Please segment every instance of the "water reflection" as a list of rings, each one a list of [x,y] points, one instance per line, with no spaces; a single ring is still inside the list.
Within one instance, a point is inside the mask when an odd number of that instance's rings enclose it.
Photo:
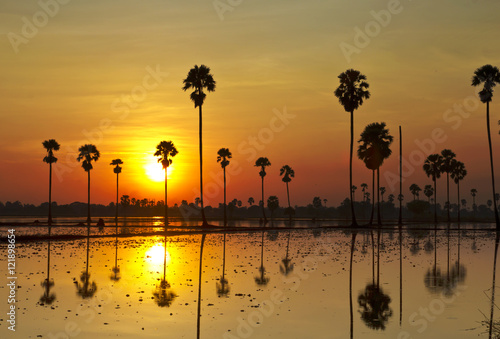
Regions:
[[[217,296],[221,297],[228,297],[229,292],[230,290],[227,278],[225,276],[225,272],[226,250],[226,232],[224,232],[223,237],[223,260],[222,271],[222,275],[216,283]]]
[[[89,264],[89,258],[90,248],[89,246],[90,236],[88,233],[86,244],[86,266],[85,271],[82,272],[80,276],[80,281],[75,282],[77,290],[77,294],[83,299],[87,299],[93,297],[97,290],[97,285],[95,281],[90,282]]]
[[[203,255],[203,251],[206,234],[203,234],[202,236],[200,248],[200,252],[199,271],[199,280],[198,278],[199,284],[198,294],[197,313],[197,339],[201,338],[200,337],[200,333],[201,309],[201,301],[202,285]]]
[[[163,266],[163,276],[160,280],[160,283],[156,285],[153,295],[155,302],[159,307],[170,307],[177,295],[174,291],[172,291],[169,283],[166,278],[167,250],[167,235],[165,230],[164,241]]]
[[[265,286],[269,283],[270,279],[270,278],[265,276],[265,268],[263,264],[264,250],[264,238],[265,232],[266,231],[262,230],[261,245],[261,266],[260,264],[259,271],[260,275],[254,278],[257,285],[261,286]]]
[[[489,337],[490,339],[494,338],[498,338],[498,335],[500,335],[500,331],[499,327],[495,325],[493,321],[494,315],[494,310],[496,306],[495,303],[495,290],[496,270],[497,256],[500,239],[500,231],[497,231],[495,241],[494,257],[493,264],[493,275],[491,293],[491,302],[489,328]],[[495,327],[495,333],[492,332]]]
[[[49,224],[48,230],[48,234],[47,257],[47,278],[42,281],[41,285],[44,289],[44,293],[39,300],[41,305],[51,305],[55,301],[56,297],[55,293],[50,291],[54,284],[54,280],[50,278],[50,262],[51,240],[50,241],[51,234],[51,227]]]
[[[291,258],[289,258],[289,248],[290,242],[291,230],[288,231],[287,242],[286,253],[285,258],[282,259],[282,265],[280,265],[280,271],[284,276],[288,276],[293,270],[294,269],[294,265]]]
[[[112,273],[109,278],[113,281],[117,282],[121,279],[120,272],[120,268],[119,268],[117,263],[118,257],[118,223],[119,222],[115,221],[115,260],[114,265],[112,268]]]

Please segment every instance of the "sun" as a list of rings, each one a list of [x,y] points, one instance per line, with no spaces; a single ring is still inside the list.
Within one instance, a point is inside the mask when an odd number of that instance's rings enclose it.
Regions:
[[[155,182],[163,182],[165,179],[165,173],[162,167],[161,163],[159,163],[155,160],[154,159],[152,160],[148,160],[148,161],[144,167],[146,174],[150,179],[151,180]],[[167,172],[167,178],[170,179],[171,174],[174,169],[174,165],[173,164],[168,167]]]

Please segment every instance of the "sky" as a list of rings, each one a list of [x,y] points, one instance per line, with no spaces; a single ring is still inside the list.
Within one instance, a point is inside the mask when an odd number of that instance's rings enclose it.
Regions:
[[[421,170],[425,156],[449,147],[469,171],[460,188],[471,206],[470,188],[478,189],[477,203],[485,203],[492,196],[484,104],[480,103],[470,83],[474,70],[485,64],[500,65],[500,45],[498,41],[500,2],[492,0],[390,1],[206,0],[138,1],[77,0],[3,1],[0,10],[0,92],[2,97],[0,135],[0,200],[39,204],[48,200],[48,165],[42,162],[45,152],[41,142],[54,138],[62,145],[54,169],[53,200],[61,204],[87,200],[87,175],[76,160],[79,145],[94,143],[102,154],[91,173],[92,202],[106,204],[115,200],[116,180],[110,161],[119,157],[125,162],[120,177],[120,195],[160,200],[164,197],[164,181],[154,181],[150,171],[161,171],[153,154],[159,141],[172,140],[178,150],[168,179],[168,203],[192,202],[199,194],[198,113],[181,83],[193,65],[207,64],[216,82],[216,92],[208,93],[203,109],[205,204],[216,206],[223,201],[222,170],[216,160],[218,148],[228,147],[234,156],[228,168],[228,200],[261,199],[259,169],[253,166],[257,157],[267,156],[272,164],[265,179],[266,196],[277,195],[284,206],[287,190],[279,175],[279,168],[288,163],[296,172],[290,185],[291,205],[308,205],[316,195],[336,206],[348,195],[349,117],[333,94],[340,73],[351,67],[366,75],[372,96],[355,113],[355,141],[369,122],[385,122],[394,138],[393,154],[381,167],[381,185],[397,196],[399,125],[403,132],[403,156],[405,163],[403,193],[410,200],[409,186],[432,184]],[[500,105],[494,97],[491,107],[493,156],[500,154],[499,118]],[[360,160],[354,158],[353,183],[359,187],[364,182],[370,184],[371,173]],[[438,180],[438,202],[444,201],[445,180]],[[496,162],[496,175],[500,181],[500,162]],[[451,193],[454,201],[456,192],[453,184]],[[359,188],[354,198],[362,199]]]

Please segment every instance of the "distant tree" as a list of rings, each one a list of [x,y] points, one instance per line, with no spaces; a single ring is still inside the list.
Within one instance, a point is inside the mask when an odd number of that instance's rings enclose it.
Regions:
[[[382,202],[384,202],[384,195],[386,192],[386,188],[384,187],[380,187],[379,192],[380,190],[381,198]]]
[[[479,92],[480,100],[484,103],[486,103],[486,110],[487,130],[489,149],[490,162],[492,182],[492,189],[494,205],[495,219],[497,229],[500,229],[500,220],[495,197],[496,193],[495,188],[495,183],[492,146],[490,128],[490,122],[489,105],[492,100],[493,94],[493,88],[498,84],[500,84],[500,72],[497,67],[487,64],[475,70],[474,75],[472,78],[472,86],[478,86],[483,85],[483,89]]]
[[[355,198],[355,191],[357,190],[357,186],[353,185],[351,188],[352,194],[352,198],[354,202],[356,201]]]
[[[434,218],[435,223],[437,223],[437,197],[436,182],[438,178],[440,178],[442,172],[441,168],[443,160],[442,156],[439,154],[432,154],[427,157],[423,166],[423,170],[428,177],[431,177],[434,183],[434,196],[435,194],[434,203],[435,207]]]
[[[428,198],[428,202],[430,203],[430,199],[433,195],[434,194],[434,190],[431,185],[425,185],[424,190],[424,195]]]
[[[463,163],[459,161],[453,160],[451,166],[451,174],[450,172],[451,177],[457,185],[457,193],[458,215],[458,222],[460,222],[460,184],[459,186],[460,181],[464,179],[467,174],[464,163]]]
[[[455,153],[448,149],[444,149],[443,151],[442,149],[441,155],[443,159],[441,167],[441,172],[446,173],[447,179],[447,203],[446,201],[447,209],[447,218],[448,224],[451,220],[450,219],[450,210],[449,189],[449,177],[451,172],[452,172],[456,155]]]
[[[421,192],[421,188],[416,184],[412,184],[409,189],[413,196],[413,200],[416,200],[416,197],[418,200],[419,194],[420,190]]]
[[[255,202],[253,197],[250,197],[248,200],[249,205],[252,206],[254,203]]]
[[[167,187],[168,177],[167,179],[168,167],[172,164],[173,158],[179,153],[172,141],[161,141],[157,146],[154,156],[158,157],[158,162],[161,163],[163,168],[165,172],[165,213],[164,217],[165,219],[164,223],[166,228],[168,225],[168,212]]]
[[[467,203],[466,199],[462,199],[461,202],[462,205],[465,210],[466,208]]]
[[[183,81],[184,85],[182,89],[185,91],[192,88],[193,92],[191,93],[190,98],[195,103],[195,108],[199,107],[199,147],[200,169],[200,195],[201,211],[203,223],[203,227],[208,225],[205,215],[203,199],[203,165],[202,142],[202,106],[206,97],[204,90],[211,92],[215,91],[216,83],[213,76],[210,72],[210,68],[204,65],[195,65],[189,72],[187,76]]]
[[[271,212],[271,219],[273,219],[273,215],[275,210],[279,208],[279,200],[277,196],[270,196],[267,201],[267,206]]]
[[[115,159],[109,164],[116,167],[113,170],[115,174],[116,172],[117,178],[116,205],[116,209],[115,222],[119,221],[118,220],[118,203],[119,191],[118,187],[119,181],[118,176],[119,178],[119,173],[121,173],[122,167],[118,165],[124,164],[122,163],[124,162],[120,159]]]
[[[294,171],[289,165],[285,165],[281,167],[280,172],[280,176],[282,176],[282,180],[286,185],[287,192],[288,206],[288,212],[290,220],[290,224],[292,220],[292,208],[290,203],[289,184],[294,176]]]
[[[261,157],[256,160],[255,166],[257,167],[261,167],[259,174],[261,176],[262,186],[262,200],[260,201],[264,201],[264,178],[266,174],[265,168],[271,165],[270,161],[265,157]],[[262,210],[264,222],[266,224],[267,220],[265,213],[264,206],[262,203]]]
[[[368,91],[369,85],[366,81],[366,76],[362,74],[358,71],[353,69],[349,69],[338,76],[340,83],[339,87],[335,90],[334,94],[338,98],[340,103],[344,108],[345,111],[350,113],[350,165],[349,169],[350,173],[350,177],[349,188],[351,188],[353,184],[352,175],[352,167],[354,136],[354,110],[358,109],[364,102],[366,100],[370,98],[370,92]],[[350,191],[350,200],[352,219],[352,225],[357,227],[357,223],[355,215],[352,191]]]
[[[488,199],[487,201],[487,205],[490,210],[491,208],[493,203],[491,199]]]
[[[365,183],[362,183],[361,185],[363,196],[363,202],[365,202],[365,192],[367,191],[368,187],[369,186]]]
[[[52,223],[52,203],[51,196],[52,190],[51,192],[52,182],[52,164],[57,162],[58,159],[54,156],[54,151],[58,151],[60,148],[60,144],[54,139],[50,139],[42,142],[43,147],[47,150],[47,155],[43,158],[43,162],[48,163],[49,165],[49,205],[48,220],[48,224],[51,225]]]
[[[226,166],[228,166],[230,162],[231,161],[228,160],[232,158],[232,154],[229,150],[228,148],[220,148],[218,152],[217,161],[219,164],[219,161],[223,170],[224,192],[224,227],[228,226],[227,225],[227,221],[226,206],[227,206],[226,199]]]
[[[475,219],[475,215],[477,208],[477,206],[475,202],[475,198],[477,194],[477,189],[473,188],[474,189],[470,189],[472,190],[470,191],[473,198],[473,204],[472,206],[473,210],[473,214],[474,212],[473,216]]]
[[[314,197],[313,200],[313,207],[317,209],[320,209],[322,206],[322,201],[320,197]]]
[[[79,148],[79,154],[76,161],[82,161],[82,167],[88,174],[88,212],[87,223],[89,227],[91,222],[90,211],[90,172],[93,168],[92,161],[96,161],[100,158],[100,154],[95,145],[91,144],[85,144]]]
[[[327,203],[327,199],[323,199],[324,204],[325,208],[328,206],[326,205]]]
[[[393,203],[395,199],[395,195],[394,194],[390,194],[388,197],[388,201],[392,204]]]

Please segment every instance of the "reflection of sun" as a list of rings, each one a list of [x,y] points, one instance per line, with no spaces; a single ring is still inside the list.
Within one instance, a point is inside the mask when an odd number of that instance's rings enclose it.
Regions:
[[[147,175],[150,179],[151,180],[155,182],[161,182],[165,180],[165,173],[162,167],[161,163],[158,163],[156,158],[152,158],[145,164],[144,168]],[[169,180],[171,175],[171,174],[174,169],[173,164],[168,167],[167,172],[167,176]]]
[[[145,261],[151,264],[156,265],[163,265],[164,261],[165,250],[164,245],[163,243],[158,243],[146,251],[145,256]],[[170,261],[170,255],[167,248],[166,257],[166,263],[168,264]]]

